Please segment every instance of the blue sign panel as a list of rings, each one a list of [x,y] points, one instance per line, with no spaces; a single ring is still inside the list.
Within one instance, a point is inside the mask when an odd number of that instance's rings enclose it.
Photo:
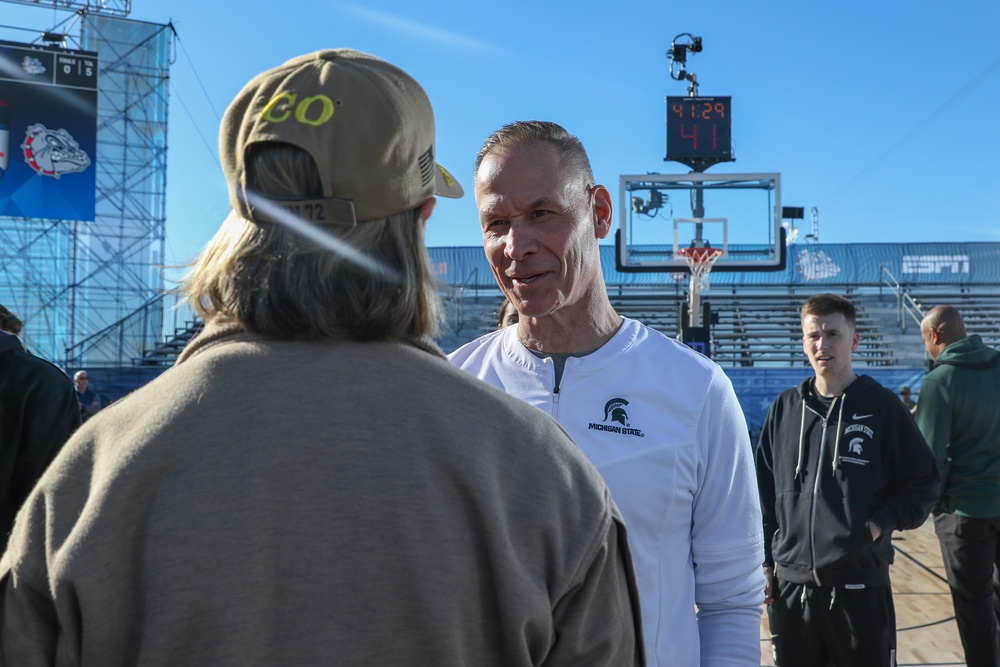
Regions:
[[[0,42],[0,216],[93,221],[95,216],[95,161],[96,157],[98,60],[96,53],[5,42]]]
[[[820,290],[826,285],[880,285],[888,275],[903,285],[940,284],[1000,284],[1000,243],[995,242],[942,243],[818,244],[789,245],[786,269],[774,272],[717,272],[710,275],[711,286],[741,285],[814,286]],[[495,287],[492,273],[481,246],[433,248],[429,249],[435,272],[444,283],[456,286]],[[610,287],[620,285],[646,285],[660,289],[674,285],[683,291],[688,286],[688,273],[630,273],[617,270],[613,246],[600,246],[605,282]]]

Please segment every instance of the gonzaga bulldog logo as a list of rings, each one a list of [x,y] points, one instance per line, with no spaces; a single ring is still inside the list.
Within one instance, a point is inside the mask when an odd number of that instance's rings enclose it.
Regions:
[[[28,126],[24,143],[20,145],[24,153],[25,162],[40,175],[51,176],[57,179],[64,174],[84,171],[91,163],[89,156],[80,148],[76,140],[64,129],[50,130],[40,123]]]
[[[841,268],[831,259],[827,253],[821,250],[812,252],[804,249],[799,252],[796,260],[796,264],[800,274],[805,280],[812,281],[816,281],[833,277],[841,272]]]

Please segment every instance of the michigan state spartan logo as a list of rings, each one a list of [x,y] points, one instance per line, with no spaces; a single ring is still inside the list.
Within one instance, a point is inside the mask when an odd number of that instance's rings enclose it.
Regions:
[[[638,429],[632,428],[627,409],[629,401],[623,398],[615,397],[605,403],[602,423],[590,423],[587,429],[643,437],[644,433]]]
[[[606,403],[604,411],[604,422],[612,421],[620,423],[623,426],[629,426],[627,413],[625,409],[628,405],[628,400],[621,398],[614,398]]]

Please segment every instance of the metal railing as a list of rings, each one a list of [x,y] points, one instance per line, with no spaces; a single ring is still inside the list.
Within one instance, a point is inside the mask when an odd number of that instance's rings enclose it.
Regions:
[[[118,368],[131,366],[148,353],[175,335],[178,330],[188,328],[198,320],[189,304],[176,293],[166,293],[152,298],[134,312],[71,347],[66,349],[65,368]]]
[[[908,315],[919,327],[925,313],[921,305],[911,297],[885,265],[880,265],[879,274],[880,281],[879,290],[881,295],[883,286],[889,287],[896,298],[896,310],[897,324],[903,333],[906,333]]]
[[[107,368],[131,365],[133,359],[141,357],[144,352],[154,346],[163,337],[164,309],[164,295],[159,295],[150,300],[134,312],[71,347],[66,349],[65,368]]]
[[[478,267],[473,267],[462,284],[452,287],[450,291],[450,298],[454,304],[453,312],[454,314],[454,322],[449,324],[455,334],[459,333],[465,326],[464,300],[468,292],[472,290],[471,285],[478,285]],[[478,303],[478,290],[475,290],[475,302]]]

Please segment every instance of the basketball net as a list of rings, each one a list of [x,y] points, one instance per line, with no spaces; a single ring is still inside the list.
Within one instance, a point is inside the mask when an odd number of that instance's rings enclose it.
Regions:
[[[691,275],[691,285],[693,290],[696,284],[700,291],[709,291],[709,275],[714,264],[723,254],[723,250],[719,248],[705,247],[678,248],[677,254],[682,257],[689,268]]]
[[[683,258],[690,270],[689,297],[689,326],[701,326],[700,295],[702,291],[709,291],[709,275],[714,264],[724,254],[721,248],[697,247],[678,248],[677,254]]]

